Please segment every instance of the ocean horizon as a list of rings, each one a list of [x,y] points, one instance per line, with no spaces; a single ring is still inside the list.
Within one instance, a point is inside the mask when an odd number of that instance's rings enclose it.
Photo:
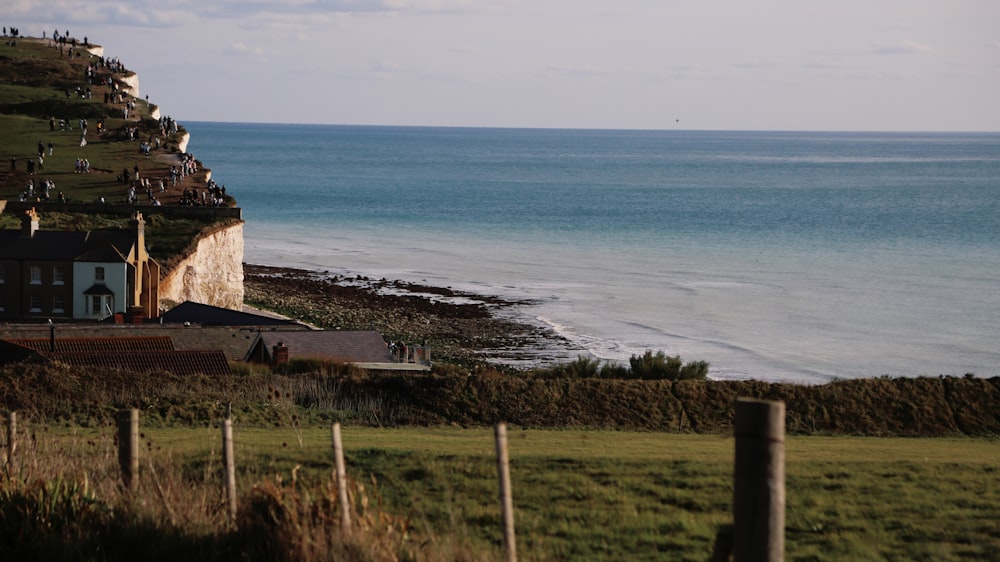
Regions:
[[[188,147],[244,209],[246,262],[418,282],[530,301],[515,311],[522,320],[547,326],[572,342],[580,354],[618,362],[649,349],[711,363],[710,377],[815,383],[853,377],[1000,374],[1000,151],[999,133],[789,132],[461,128],[184,122],[191,136]]]

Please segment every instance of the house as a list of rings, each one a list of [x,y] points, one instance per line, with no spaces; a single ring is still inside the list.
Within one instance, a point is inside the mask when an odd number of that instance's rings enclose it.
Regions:
[[[36,361],[41,362],[57,361],[77,367],[96,367],[146,373],[167,372],[179,375],[203,374],[208,375],[227,375],[231,373],[227,358],[221,350],[175,350],[171,338],[158,336],[92,337],[57,337],[53,327],[48,338],[10,338],[0,339],[0,362]]]
[[[113,231],[39,231],[39,216],[33,208],[23,215],[21,229],[0,230],[0,321],[63,320],[100,320],[117,313],[127,314],[134,318],[154,318],[158,315],[160,266],[147,254],[144,235],[145,222],[141,213],[134,213],[129,229]]]
[[[400,371],[430,371],[429,350],[424,354],[417,355],[418,360],[401,362],[395,357],[379,332],[371,330],[336,330],[284,331],[276,330],[259,332],[250,347],[244,360],[248,362],[277,365],[296,359],[316,359],[339,363],[349,363],[368,370],[377,372]],[[426,356],[426,360],[419,359]]]

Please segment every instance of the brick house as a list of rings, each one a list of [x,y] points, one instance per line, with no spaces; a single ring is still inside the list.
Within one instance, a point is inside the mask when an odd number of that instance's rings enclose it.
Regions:
[[[116,313],[152,318],[158,316],[160,267],[146,252],[144,233],[145,222],[140,212],[134,213],[129,229],[113,231],[40,231],[38,214],[32,209],[24,213],[20,230],[0,230],[0,321],[61,320],[101,320]]]

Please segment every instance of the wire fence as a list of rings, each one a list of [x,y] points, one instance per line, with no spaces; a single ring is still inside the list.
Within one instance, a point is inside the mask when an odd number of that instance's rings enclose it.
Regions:
[[[239,506],[238,463],[240,459],[257,459],[283,451],[290,457],[331,458],[340,531],[347,537],[352,533],[352,494],[340,423],[331,424],[328,442],[319,441],[315,432],[304,433],[296,427],[270,429],[236,428],[230,415],[220,426],[181,435],[172,432],[156,435],[141,430],[138,409],[119,411],[115,431],[97,430],[72,434],[68,438],[49,442],[37,438],[36,428],[27,428],[20,424],[15,411],[8,414],[3,463],[8,477],[33,462],[37,470],[40,458],[84,452],[94,458],[116,457],[122,487],[130,494],[138,494],[141,481],[146,480],[145,490],[162,498],[166,495],[151,457],[181,451],[207,451],[202,468],[205,474],[222,473],[221,482],[216,482],[228,521],[235,522]],[[735,456],[733,510],[733,525],[721,528],[714,544],[713,560],[783,561],[784,544],[785,488],[784,461],[785,408],[782,402],[738,399],[735,404]],[[515,562],[517,558],[514,513],[514,492],[511,486],[506,423],[494,426],[500,523],[498,534],[502,540],[504,561]],[[141,469],[143,456],[149,457],[147,470]],[[240,433],[251,437],[241,441]]]

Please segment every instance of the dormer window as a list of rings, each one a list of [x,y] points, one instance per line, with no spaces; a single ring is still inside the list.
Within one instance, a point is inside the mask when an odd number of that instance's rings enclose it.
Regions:
[[[95,267],[95,282],[103,284],[105,281],[105,267]]]

